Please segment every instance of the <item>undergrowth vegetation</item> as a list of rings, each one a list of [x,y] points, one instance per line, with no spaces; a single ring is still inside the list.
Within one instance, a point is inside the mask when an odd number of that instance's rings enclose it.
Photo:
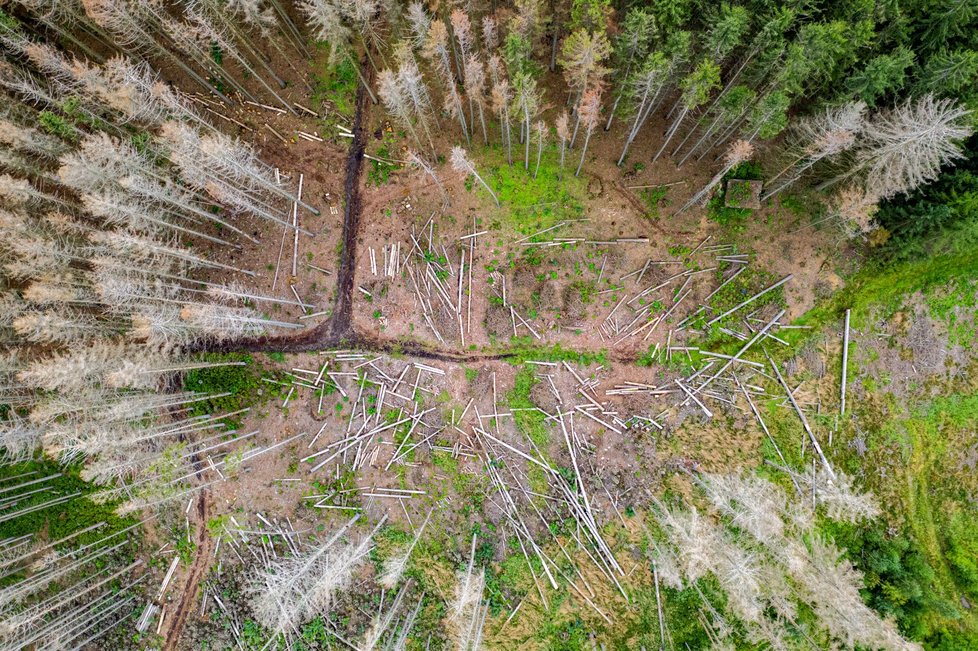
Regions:
[[[206,400],[193,403],[189,406],[191,416],[200,416],[225,413],[234,415],[222,420],[229,429],[239,429],[242,418],[241,410],[258,406],[271,399],[283,395],[284,385],[280,374],[265,369],[250,355],[242,353],[221,354],[215,353],[203,356],[204,361],[219,362],[237,362],[241,365],[217,366],[193,370],[187,373],[184,379],[184,389],[214,396]]]
[[[534,178],[535,165],[531,162],[530,170],[525,170],[522,165],[516,164],[509,166],[504,149],[498,146],[484,148],[477,158],[487,171],[483,176],[499,197],[502,208],[491,212],[488,219],[523,236],[528,236],[548,228],[564,220],[581,219],[584,215],[584,201],[586,194],[586,180],[581,177],[575,177],[572,170],[565,168],[561,174],[558,155],[552,148],[545,147],[541,164]],[[485,191],[476,185],[474,191],[490,199]],[[539,239],[550,239],[551,235],[545,234]]]
[[[90,544],[137,523],[138,519],[133,516],[120,517],[114,512],[119,502],[93,498],[102,488],[85,481],[80,475],[82,468],[78,463],[63,465],[46,457],[39,457],[31,460],[0,466],[0,482],[4,485],[20,483],[28,479],[53,478],[43,483],[44,490],[18,498],[11,508],[16,511],[27,510],[38,507],[58,496],[70,497],[67,501],[49,506],[0,522],[0,539],[11,539],[28,534],[41,534],[50,541],[59,540],[100,523],[105,523],[96,529],[78,534],[65,549],[72,549],[80,545]],[[134,531],[127,534],[126,553],[130,559],[135,557],[140,538]]]

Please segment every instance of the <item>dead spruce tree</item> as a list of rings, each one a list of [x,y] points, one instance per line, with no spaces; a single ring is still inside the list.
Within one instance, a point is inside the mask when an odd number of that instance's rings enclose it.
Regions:
[[[434,154],[434,146],[431,134],[431,122],[434,121],[437,127],[437,121],[428,88],[424,81],[413,52],[406,42],[401,42],[395,49],[395,57],[399,65],[397,75],[399,85],[403,90],[409,101],[412,115],[416,123],[420,125],[425,134],[431,153]]]
[[[317,215],[319,211],[300,199],[277,182],[271,169],[259,160],[252,149],[243,143],[216,132],[201,135],[185,125],[171,121],[163,125],[161,136],[168,149],[168,157],[178,166],[182,178],[194,188],[205,191],[215,199],[236,209],[248,212],[292,228],[291,223],[283,217],[282,207],[272,204],[276,197],[293,202]]]
[[[820,189],[853,177],[861,179],[868,193],[884,199],[909,192],[923,184],[936,178],[942,165],[962,156],[961,142],[974,132],[969,118],[971,111],[949,99],[937,99],[930,94],[872,116],[866,123],[863,132],[844,173],[823,184]]]
[[[496,113],[499,121],[502,141],[505,146],[507,155],[507,160],[509,165],[513,165],[512,152],[511,129],[511,123],[509,113],[512,97],[508,80],[502,79],[494,83],[491,93],[491,98],[493,109]]]
[[[524,144],[524,168],[529,171],[529,157],[532,123],[540,109],[540,98],[536,81],[529,73],[520,72],[514,77],[514,94],[512,102],[512,111],[522,117],[521,128],[521,134]]]
[[[476,171],[474,163],[468,158],[465,150],[459,146],[455,146],[452,150],[450,159],[453,169],[461,173],[466,177],[470,175],[474,176],[493,198],[498,207],[500,204],[498,197],[489,186]]]
[[[469,132],[457,86],[457,82],[451,61],[448,29],[442,21],[436,21],[431,24],[422,53],[429,61],[441,78],[446,94],[444,108],[451,116],[458,120],[466,142],[470,142]]]
[[[269,644],[281,635],[291,640],[302,624],[321,614],[329,612],[337,593],[350,585],[357,570],[368,559],[368,555],[373,546],[373,537],[386,520],[382,519],[371,532],[352,542],[342,540],[348,531],[359,519],[359,514],[346,523],[342,528],[312,551],[301,555],[276,559],[267,566],[259,568],[250,586],[252,608],[259,622],[272,632]]]
[[[810,491],[799,500],[790,499],[779,486],[754,474],[726,475],[694,475],[694,479],[711,508],[706,511],[655,502],[655,516],[664,533],[665,541],[652,541],[669,584],[684,580],[691,585],[708,574],[716,578],[727,597],[726,611],[738,617],[750,641],[782,649],[787,641],[798,635],[798,608],[803,603],[816,614],[817,624],[833,642],[848,648],[873,648],[908,651],[920,648],[901,637],[893,621],[881,617],[863,602],[860,592],[864,580],[835,546],[823,540],[816,531]],[[826,516],[856,521],[879,514],[871,496],[856,496],[847,481],[840,476],[819,479],[827,484],[842,481],[837,489],[828,489],[823,495],[816,484],[815,501]],[[720,643],[733,631],[731,626],[700,591],[701,598],[714,616],[713,634]]]
[[[585,92],[578,108],[579,124],[583,124],[585,132],[585,138],[584,143],[581,149],[581,154],[579,162],[574,175],[578,177],[583,165],[592,134],[598,123],[601,105],[601,92],[596,89],[592,89]]]
[[[792,128],[790,149],[798,152],[787,165],[765,183],[766,189],[762,201],[780,192],[794,183],[806,172],[820,162],[836,156],[852,147],[863,128],[866,105],[862,102],[852,102],[839,107],[831,107],[816,115],[801,121]],[[785,177],[779,184],[774,183],[783,176]]]
[[[468,60],[474,53],[474,35],[468,14],[460,8],[455,7],[450,13],[448,23],[451,33],[454,37],[452,47],[455,57],[456,67],[462,77],[463,87],[464,89],[464,69]],[[470,104],[470,113],[472,108]]]
[[[476,536],[473,536],[469,561],[466,570],[458,574],[454,597],[449,605],[447,618],[456,647],[460,651],[476,651],[479,647],[479,642],[486,615],[482,602],[485,585],[485,576],[483,568],[476,569],[474,564]]]
[[[562,178],[564,166],[566,149],[570,136],[569,121],[569,116],[567,111],[563,111],[557,119],[555,125],[556,134],[560,144],[560,153],[558,173],[558,181]]]
[[[83,0],[82,4],[89,19],[100,28],[112,36],[113,44],[121,48],[130,55],[152,56],[177,67],[203,87],[207,91],[219,97],[230,105],[230,100],[213,85],[183,61],[183,57],[177,55],[160,42],[167,43],[172,36],[166,36],[162,30],[171,18],[162,12],[162,8],[152,3],[130,3],[123,0]],[[195,63],[206,71],[210,65],[207,60],[198,58]],[[236,85],[238,89],[248,94],[246,90]]]
[[[299,5],[300,10],[305,16],[309,24],[314,29],[313,33],[316,39],[329,45],[329,64],[334,67],[341,57],[347,59],[355,71],[361,84],[369,95],[373,103],[377,105],[378,101],[362,72],[359,64],[351,54],[351,39],[354,31],[345,23],[346,19],[339,3],[329,0],[303,0]]]
[[[857,184],[850,184],[842,188],[830,197],[827,203],[829,220],[837,220],[843,231],[850,239],[862,236],[874,229],[874,219],[879,207],[880,198],[868,192]]]
[[[478,111],[479,120],[484,136],[484,142],[488,146],[488,134],[484,114],[486,77],[485,68],[478,56],[472,54],[466,61],[464,71],[465,89],[470,105],[470,123],[475,124],[475,116],[472,111],[473,105]]]
[[[378,583],[385,589],[390,590],[394,588],[401,580],[406,570],[413,551],[420,540],[433,512],[434,511],[430,510],[411,541],[405,548],[399,550],[385,561],[382,572],[378,579]]]
[[[416,145],[421,148],[422,143],[412,121],[410,101],[399,81],[396,74],[390,70],[383,70],[378,75],[378,94],[385,108],[400,126],[406,130]]]
[[[539,120],[536,124],[535,130],[537,137],[537,158],[533,176],[536,179],[539,171],[545,140],[548,133],[548,129],[546,124],[543,120]]]
[[[409,4],[406,14],[406,19],[410,27],[411,39],[410,41],[414,50],[419,50],[424,46],[432,21],[423,4],[416,1]]]
[[[55,113],[69,96],[77,103],[81,127],[62,131],[63,139],[46,136],[28,128],[12,134],[10,117],[36,115],[31,108],[5,107],[2,139],[46,171],[42,185],[23,177],[0,175],[0,222],[13,237],[0,245],[0,280],[6,312],[0,322],[14,355],[6,357],[4,401],[22,408],[22,415],[0,428],[0,442],[11,459],[29,457],[40,448],[64,461],[83,460],[83,477],[100,482],[119,482],[112,496],[136,498],[127,509],[178,497],[197,473],[189,458],[205,445],[192,436],[187,441],[193,451],[180,455],[174,481],[151,468],[179,437],[220,427],[219,416],[176,423],[169,412],[204,398],[189,392],[168,395],[161,390],[183,372],[240,362],[202,361],[185,352],[187,347],[268,333],[270,328],[295,328],[299,325],[267,319],[246,303],[293,302],[259,294],[229,280],[215,284],[200,277],[208,270],[251,276],[253,272],[215,261],[191,244],[206,241],[237,248],[233,241],[207,233],[208,224],[248,237],[212,210],[213,201],[203,193],[235,193],[259,212],[275,217],[285,212],[284,199],[291,196],[249,149],[219,134],[147,66],[114,56],[101,65],[69,60],[49,46],[17,41],[22,63],[44,73],[26,72],[18,79],[31,82],[8,85],[21,100],[36,101]],[[150,138],[140,150],[132,143],[130,129],[155,129],[170,125],[182,149],[181,171],[196,182],[196,190],[167,162],[167,140]],[[4,83],[13,79],[3,64]],[[208,450],[224,447],[211,440]],[[214,460],[222,464],[224,448]]]

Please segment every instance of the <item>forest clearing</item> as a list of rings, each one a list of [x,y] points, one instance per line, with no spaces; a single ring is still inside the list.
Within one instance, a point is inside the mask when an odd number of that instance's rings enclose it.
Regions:
[[[0,650],[419,650],[978,649],[978,135],[978,4],[971,0],[864,3],[545,0],[399,2],[392,0],[10,0],[0,3],[0,182],[3,395],[0,410]]]

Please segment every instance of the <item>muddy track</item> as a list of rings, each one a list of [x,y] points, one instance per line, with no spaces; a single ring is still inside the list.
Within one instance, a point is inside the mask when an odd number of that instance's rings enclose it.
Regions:
[[[169,620],[168,630],[166,635],[163,651],[174,651],[178,648],[187,619],[197,604],[197,597],[198,587],[209,571],[209,562],[212,554],[211,550],[212,540],[208,534],[207,525],[209,508],[208,491],[204,488],[198,496],[198,525],[196,535],[196,552],[193,563],[188,573],[179,604],[175,612]]]
[[[422,359],[466,364],[490,361],[506,361],[526,358],[528,351],[517,349],[502,349],[494,351],[475,352],[441,347],[414,340],[381,339],[350,330],[345,336],[336,337],[327,332],[326,336],[312,337],[274,337],[238,342],[227,347],[223,352],[272,352],[295,353],[320,351],[332,348],[342,348],[376,353],[393,354]],[[633,363],[640,357],[636,352],[621,352],[613,350],[604,350],[606,357],[611,361],[619,363]],[[581,354],[597,354],[600,350],[580,350]]]
[[[302,352],[334,347],[355,336],[352,323],[353,296],[355,280],[357,245],[362,207],[361,181],[367,137],[367,121],[370,104],[368,94],[363,84],[359,84],[356,91],[355,110],[352,131],[354,135],[347,157],[344,185],[344,218],[342,228],[342,248],[339,267],[337,272],[336,301],[331,317],[310,330],[294,335],[269,336],[224,343],[216,346],[206,346],[194,352]],[[372,69],[366,56],[361,61],[361,71],[368,84],[372,79]]]
[[[345,201],[342,235],[343,245],[337,277],[337,301],[330,322],[330,337],[334,340],[341,339],[353,332],[352,318],[353,295],[356,264],[357,243],[362,207],[361,179],[367,135],[365,124],[370,104],[368,100],[365,86],[361,83],[357,88],[355,117],[352,130],[354,135],[348,156],[344,189]],[[367,79],[370,83],[370,68],[365,57],[361,65]]]

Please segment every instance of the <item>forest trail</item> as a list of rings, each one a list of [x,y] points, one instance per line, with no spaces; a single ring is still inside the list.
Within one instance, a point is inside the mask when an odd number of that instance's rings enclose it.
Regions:
[[[336,304],[329,324],[330,332],[326,338],[330,341],[341,341],[353,333],[352,318],[353,295],[356,266],[357,243],[362,207],[361,179],[363,167],[367,133],[365,127],[369,106],[368,96],[364,84],[357,87],[355,116],[352,130],[354,135],[347,159],[347,170],[344,188],[345,199],[341,257],[337,277],[337,293]],[[364,57],[361,67],[369,81],[371,68]]]
[[[355,279],[357,245],[362,207],[361,178],[368,133],[365,128],[370,104],[369,96],[362,83],[357,88],[354,119],[352,130],[354,134],[347,157],[344,185],[344,218],[342,226],[342,252],[337,275],[336,300],[332,315],[314,328],[292,335],[266,336],[204,347],[200,352],[284,352],[289,353],[313,351],[333,347],[356,338],[352,324],[352,310]],[[361,63],[361,71],[368,81],[372,80],[370,61],[365,57]]]
[[[196,535],[196,550],[193,563],[190,568],[177,609],[171,619],[165,633],[165,642],[162,651],[176,651],[182,637],[182,633],[191,612],[197,603],[196,597],[200,583],[206,576],[209,570],[209,561],[212,555],[212,547],[213,541],[209,535],[207,527],[209,508],[209,492],[204,488],[200,493],[198,499],[198,519]]]

